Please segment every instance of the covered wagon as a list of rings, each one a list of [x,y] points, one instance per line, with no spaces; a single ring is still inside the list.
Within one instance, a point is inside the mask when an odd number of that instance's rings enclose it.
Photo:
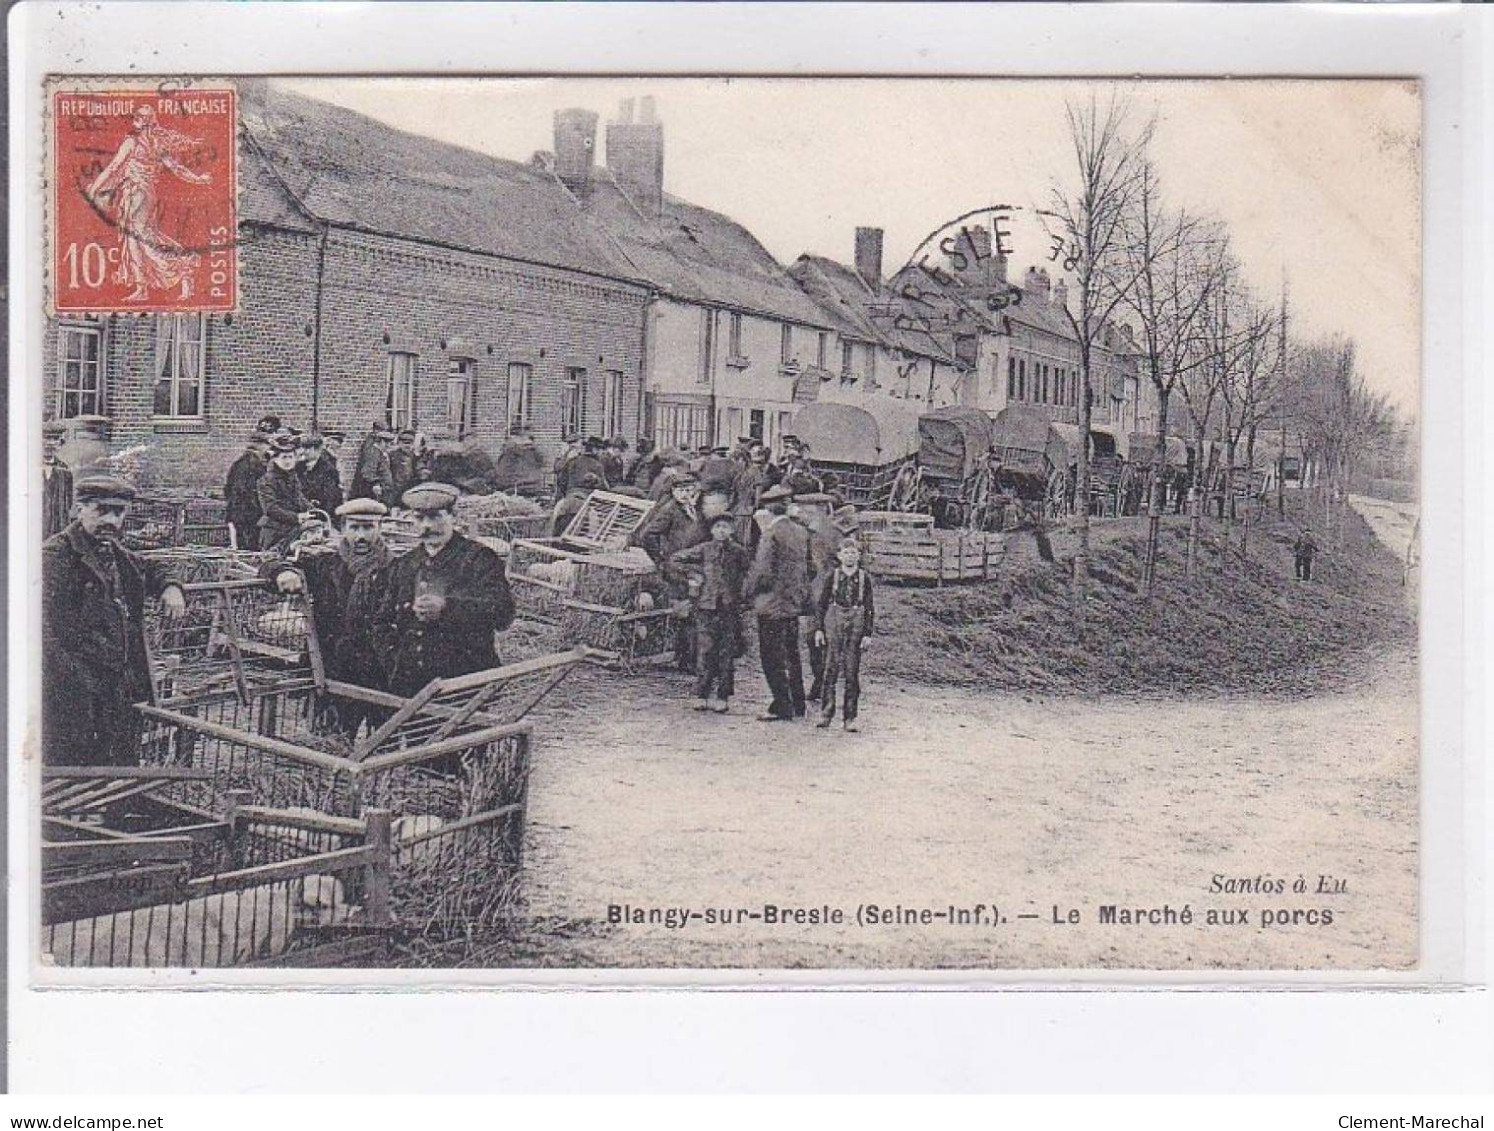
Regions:
[[[918,416],[912,408],[896,400],[869,398],[857,405],[822,401],[803,406],[794,416],[792,431],[808,446],[810,460],[817,473],[833,472],[838,477],[845,500],[860,507],[886,507],[899,471],[919,451]]]

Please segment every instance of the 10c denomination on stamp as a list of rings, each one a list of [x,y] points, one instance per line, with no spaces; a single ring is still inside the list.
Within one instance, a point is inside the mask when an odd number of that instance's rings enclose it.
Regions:
[[[53,210],[50,301],[54,313],[226,312],[236,309],[238,295],[236,170],[237,106],[233,88],[164,87],[108,90],[54,88],[52,95]]]

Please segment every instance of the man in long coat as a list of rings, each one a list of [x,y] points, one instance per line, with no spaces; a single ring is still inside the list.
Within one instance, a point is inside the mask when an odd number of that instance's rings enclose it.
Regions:
[[[765,490],[760,499],[770,516],[762,535],[743,591],[756,612],[762,668],[773,698],[761,721],[788,721],[805,716],[806,704],[799,644],[799,617],[809,610],[810,588],[810,535],[804,527],[787,516],[786,505],[792,493],[781,484]]]
[[[359,449],[355,470],[349,493],[350,498],[373,498],[391,507],[399,500],[394,491],[394,484],[388,449],[393,437],[392,431],[385,425],[376,423]]]
[[[709,528],[699,509],[700,484],[692,473],[682,472],[669,484],[670,497],[659,502],[632,534],[630,543],[646,552],[681,600],[688,596],[688,579],[673,566],[673,556],[680,551],[710,539]],[[695,626],[692,617],[676,621],[675,651],[676,665],[681,672],[695,671]]]
[[[160,597],[166,616],[179,616],[186,606],[183,590],[155,563],[143,559],[120,545],[124,516],[136,491],[117,475],[86,475],[77,482],[78,518],[43,544],[43,758],[51,765],[138,765],[141,720],[132,705],[150,698],[151,686],[144,637],[144,601],[147,596]]]
[[[342,531],[335,544],[270,564],[264,571],[283,593],[310,592],[317,639],[327,677],[377,690],[388,690],[388,674],[380,663],[375,617],[385,571],[394,559],[382,535],[381,524],[388,508],[373,499],[354,499],[336,508]],[[340,727],[352,739],[365,718],[376,720],[384,714],[360,699],[338,697],[332,700]]]
[[[312,505],[333,516],[344,501],[339,472],[334,457],[325,453],[323,438],[314,432],[302,437],[299,442],[301,461],[298,471],[303,493]]]
[[[72,471],[66,463],[58,457],[57,452],[67,427],[59,421],[48,421],[44,427],[43,442],[43,539],[48,538],[62,530],[70,521],[73,502],[74,479]]]
[[[510,626],[515,615],[503,559],[492,550],[455,531],[454,506],[461,492],[451,485],[431,481],[408,490],[401,502],[415,514],[419,544],[395,560],[383,576],[383,590],[374,620],[380,628],[392,692],[405,696],[413,695],[431,680],[488,669],[498,665],[494,634]]]
[[[267,467],[268,439],[257,429],[248,442],[245,450],[230,467],[225,485],[226,521],[232,525],[239,549],[255,550],[259,549],[259,521],[262,515],[258,494],[258,484]]]

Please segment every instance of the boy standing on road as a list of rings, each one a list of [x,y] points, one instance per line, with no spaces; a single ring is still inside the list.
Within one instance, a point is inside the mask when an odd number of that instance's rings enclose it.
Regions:
[[[861,549],[856,539],[846,538],[837,549],[838,567],[824,573],[816,591],[814,640],[826,651],[821,717],[816,726],[828,728],[834,717],[838,682],[844,672],[843,726],[846,731],[856,732],[860,695],[859,672],[861,653],[869,643],[874,627],[873,589],[869,574],[861,566]]]
[[[726,714],[734,688],[734,663],[741,630],[740,619],[741,594],[749,563],[745,549],[734,539],[735,519],[730,513],[722,512],[710,519],[710,540],[673,553],[671,563],[676,572],[695,566],[702,574],[694,604],[695,608],[697,672],[694,709]]]

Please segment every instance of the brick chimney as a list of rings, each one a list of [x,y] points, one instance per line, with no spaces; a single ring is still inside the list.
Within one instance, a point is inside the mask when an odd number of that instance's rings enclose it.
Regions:
[[[1029,267],[1026,274],[1024,289],[1033,299],[1045,302],[1049,301],[1050,285],[1050,279],[1046,269],[1033,267]]]
[[[621,100],[616,120],[608,123],[606,130],[606,165],[621,189],[645,216],[656,218],[662,213],[664,144],[662,124],[657,120],[653,96],[645,96],[638,100],[638,114],[635,122],[633,99]]]
[[[1053,291],[1053,304],[1058,307],[1067,308],[1068,289],[1065,281],[1061,278],[1054,284]]]
[[[590,192],[595,139],[598,116],[595,112],[574,108],[554,112],[554,131],[555,173],[572,192],[583,197]]]
[[[856,272],[873,292],[879,291],[882,283],[883,229],[871,227],[857,227],[855,234],[855,255],[854,260]]]

